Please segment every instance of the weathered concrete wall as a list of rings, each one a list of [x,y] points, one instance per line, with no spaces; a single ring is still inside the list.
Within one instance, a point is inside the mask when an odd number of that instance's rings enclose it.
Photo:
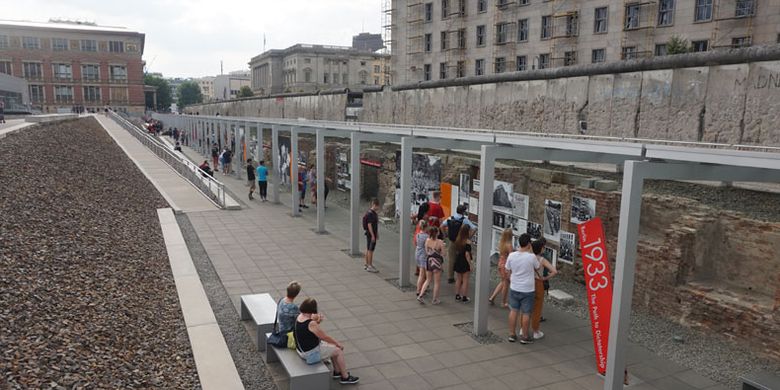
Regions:
[[[237,116],[296,119],[301,118],[316,120],[344,121],[347,99],[346,94],[326,94],[324,95],[312,95],[277,97],[258,99],[237,100],[199,105],[188,107],[187,111],[191,113],[197,112],[203,115],[214,115],[218,113],[223,116]]]

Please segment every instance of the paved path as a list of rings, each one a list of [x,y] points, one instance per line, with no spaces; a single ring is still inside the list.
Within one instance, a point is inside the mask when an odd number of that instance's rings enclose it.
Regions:
[[[0,138],[4,137],[8,134],[12,133],[26,127],[34,125],[32,123],[28,123],[23,119],[13,119],[11,120],[6,120],[6,123],[0,123]]]
[[[150,180],[174,209],[185,211],[199,211],[216,210],[217,208],[211,201],[199,192],[186,180],[179,175],[145,146],[113,120],[103,115],[94,115],[110,135]]]
[[[315,296],[327,318],[325,329],[339,340],[344,340],[347,363],[354,375],[361,377],[360,389],[423,389],[432,388],[475,389],[603,389],[603,380],[594,374],[594,360],[589,324],[569,314],[550,308],[544,309],[547,320],[542,326],[547,338],[529,346],[506,342],[506,310],[495,307],[490,310],[490,330],[501,337],[501,343],[482,345],[453,325],[473,321],[473,303],[465,305],[454,301],[451,285],[444,284],[442,305],[420,305],[412,292],[402,292],[385,280],[397,277],[398,235],[380,227],[380,239],[375,261],[381,272],[373,275],[362,270],[362,259],[353,259],[344,252],[348,245],[348,211],[331,204],[326,211],[327,228],[330,234],[320,236],[313,231],[316,211],[312,208],[305,210],[301,218],[290,217],[290,193],[281,194],[282,205],[247,200],[245,181],[219,175],[220,179],[248,206],[239,212],[187,213],[237,310],[241,294],[270,292],[274,297],[281,297],[288,282],[295,279],[303,284],[302,297]],[[630,344],[628,356],[634,389],[718,389],[722,387],[690,370],[655,355],[642,347]],[[282,390],[286,388],[285,372],[273,363],[270,367]],[[201,157],[186,147],[184,152],[196,160]],[[341,388],[334,382],[331,388]]]

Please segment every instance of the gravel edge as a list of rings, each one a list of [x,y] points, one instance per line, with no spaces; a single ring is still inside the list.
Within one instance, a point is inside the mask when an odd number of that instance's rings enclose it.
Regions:
[[[201,281],[224,338],[245,388],[250,389],[278,389],[259,352],[255,349],[254,344],[240,320],[239,315],[231,302],[230,298],[212,264],[195,230],[186,214],[177,214],[176,218]]]

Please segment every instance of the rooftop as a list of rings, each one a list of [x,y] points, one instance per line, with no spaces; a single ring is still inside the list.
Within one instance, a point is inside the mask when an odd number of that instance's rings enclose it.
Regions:
[[[75,21],[67,21],[51,20],[47,22],[22,21],[18,20],[0,20],[0,27],[38,28],[57,30],[64,30],[88,32],[106,32],[128,34],[139,34],[143,35],[142,33],[128,29],[124,27],[112,26],[101,26],[91,22]]]

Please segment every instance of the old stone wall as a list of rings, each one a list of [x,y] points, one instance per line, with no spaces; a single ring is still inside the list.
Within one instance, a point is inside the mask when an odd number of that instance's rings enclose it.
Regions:
[[[325,94],[323,95],[311,95],[259,98],[237,100],[190,106],[186,109],[188,113],[198,113],[202,115],[214,115],[218,113],[222,116],[232,116],[297,119],[302,118],[313,120],[343,121],[345,117],[345,112],[347,100],[346,94]]]

